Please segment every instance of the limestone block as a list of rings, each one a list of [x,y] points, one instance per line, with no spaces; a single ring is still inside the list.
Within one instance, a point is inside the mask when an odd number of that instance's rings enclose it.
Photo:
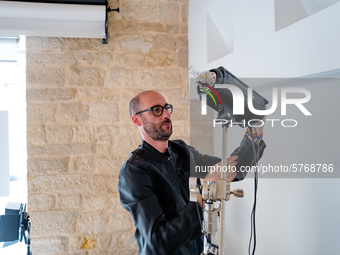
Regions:
[[[97,102],[92,104],[90,109],[91,115],[91,120],[94,122],[112,122],[110,123],[119,121],[118,114],[118,108],[117,104],[113,103],[99,102]]]
[[[186,107],[176,107],[176,111],[175,109],[172,114],[172,119],[178,121],[188,121],[189,119],[190,109],[189,109]]]
[[[175,54],[171,53],[148,53],[145,58],[147,67],[165,67],[175,65],[176,59],[175,61],[176,57]]]
[[[182,24],[181,27],[181,33],[187,34],[188,32],[188,24]]]
[[[115,50],[114,48],[115,44],[113,39],[112,41],[112,37],[111,35],[110,40],[108,40],[108,44],[103,44],[101,39],[95,38],[93,38],[89,39],[93,48],[93,52],[114,52]],[[111,16],[114,16],[112,12],[110,16],[109,14],[109,18]],[[112,5],[111,3],[111,7],[112,9]]]
[[[154,73],[152,69],[142,69],[138,70],[134,70],[132,73],[133,80],[133,84],[138,87],[143,87],[143,88],[152,86],[153,78],[152,79],[153,73]],[[132,95],[128,101],[129,102],[137,93],[133,95]]]
[[[128,128],[129,124],[132,124],[131,119],[129,115],[129,108],[128,103],[130,100],[126,101],[122,101],[118,102],[119,115],[120,117],[119,119],[120,123],[124,123],[128,124],[126,125]],[[123,129],[121,129],[121,134],[123,134],[125,130]]]
[[[97,64],[106,66],[110,64],[112,62],[113,58],[113,54],[111,53],[107,53],[103,52],[105,53],[97,53],[93,54],[94,56],[93,55],[94,61],[93,59],[94,64]],[[111,38],[110,39],[111,41]]]
[[[32,239],[31,246],[32,253],[37,255],[42,254],[50,254],[63,253],[68,251],[69,245],[69,240],[68,236],[58,236],[60,237],[46,238],[36,238]]]
[[[139,132],[136,126],[131,122],[126,124],[124,129],[121,129],[120,135],[125,136],[130,136],[132,141],[131,148],[137,148],[133,146],[138,146],[141,142],[141,137]],[[131,121],[128,114],[126,114],[128,120],[129,119]]]
[[[149,42],[145,41],[145,39],[140,37],[138,38],[125,38],[117,42],[117,47],[115,48],[119,51],[123,51],[140,52],[149,52],[152,48],[152,44]]]
[[[165,26],[165,32],[173,34],[177,34],[179,31],[179,26],[177,25],[172,24],[168,24],[166,25]]]
[[[106,175],[94,175],[92,179],[92,183],[91,188],[92,192],[94,192],[98,194],[117,194],[118,192],[118,178],[114,176]]]
[[[166,32],[163,27],[162,23],[156,22],[140,22],[135,26],[137,26],[137,30],[143,32]]]
[[[126,67],[134,67],[136,68],[141,67],[143,66],[145,62],[145,58],[143,54],[137,53],[128,53],[126,54],[118,55],[117,57],[117,61],[119,65],[122,65]]]
[[[48,87],[55,86],[63,86],[65,81],[65,72],[64,68],[41,67],[39,67],[27,66],[26,69],[26,81],[27,85],[42,86]]]
[[[176,38],[176,47],[179,48],[187,50],[188,48],[188,36],[186,35],[182,35],[184,36],[180,36]]]
[[[54,122],[55,120],[55,118],[56,108],[54,104],[28,104],[27,107],[27,121],[28,123],[35,122]]]
[[[54,89],[28,89],[26,94],[26,98],[28,102],[37,101],[47,101],[66,100],[71,100],[75,98],[75,95],[77,91],[76,89],[72,89],[62,88],[57,89],[53,88]]]
[[[87,196],[83,196],[84,205],[84,209],[87,210],[104,210],[109,209],[110,205],[110,201],[109,196],[105,195],[85,195]]]
[[[136,241],[134,237],[134,233],[132,232],[127,232],[120,235],[120,239],[121,247],[124,248],[138,249],[138,247]]]
[[[72,128],[71,126],[47,126],[46,129],[47,130],[46,135],[46,139],[48,143],[55,143],[53,144],[60,143],[71,143],[72,141],[72,137],[73,133]]]
[[[65,234],[70,234],[75,233],[76,229],[77,213],[76,211],[63,211],[59,210],[57,211],[33,212],[29,213],[32,221],[31,237],[47,236]]]
[[[75,126],[77,127],[73,127],[73,142],[78,143],[93,143],[94,141],[94,129],[93,127],[85,126]]]
[[[104,86],[104,81],[106,73],[105,70],[100,69],[91,67],[73,67],[75,68],[71,68],[68,77],[68,83],[73,86],[77,85],[83,87],[83,86],[100,87]]]
[[[82,198],[80,194],[69,194],[65,195],[58,195],[58,208],[61,209],[81,209],[82,207]]]
[[[177,53],[177,64],[180,68],[181,67],[186,70],[188,69],[188,50],[186,49],[180,49]]]
[[[176,87],[180,87],[180,83],[179,85],[180,79],[180,74],[179,74],[177,69],[166,69],[162,70],[157,70],[157,72],[155,72],[153,80],[153,85],[156,87],[166,88],[169,87],[173,88]]]
[[[94,172],[95,170],[95,161],[94,156],[90,156],[86,157],[76,157],[72,158],[72,162],[71,164],[73,173],[87,173],[89,174]]]
[[[112,141],[112,136],[106,135],[100,135],[98,138],[97,143],[105,144],[109,146],[111,145]]]
[[[43,125],[27,125],[27,143],[30,144],[44,144],[45,142],[45,133]]]
[[[96,242],[97,242],[95,234],[94,236],[84,237],[83,242],[81,246],[82,249],[94,249],[96,246]]]
[[[96,173],[101,174],[118,175],[119,173],[120,166],[115,158],[118,156],[116,155],[112,155],[114,156],[97,156],[97,162]]]
[[[99,155],[110,155],[110,147],[106,145],[100,144],[96,144],[96,154]]]
[[[97,133],[103,135],[115,135],[119,133],[119,126],[117,125],[99,125],[97,129]]]
[[[131,21],[129,22],[120,20],[116,20],[112,22],[108,22],[110,23],[109,26],[108,31],[110,34],[120,32],[127,32],[125,33],[132,32],[137,32],[138,30],[138,23],[135,21]]]
[[[73,175],[58,175],[56,176],[39,176],[32,179],[28,181],[28,195],[39,194],[43,194],[64,193],[72,193],[89,192],[90,190],[91,176]]]
[[[177,93],[171,93],[169,98],[169,102],[175,106],[173,107],[177,107],[179,105],[185,105],[185,106],[189,105],[189,91],[186,87],[184,90],[179,90],[175,92]]]
[[[76,155],[80,155],[84,154],[86,155],[93,154],[95,149],[95,145],[85,144],[79,144],[63,145],[62,144],[58,145],[36,146],[29,146],[27,150],[28,155],[32,155],[36,156],[43,155],[58,155],[63,156]]]
[[[157,2],[137,1],[135,2],[124,2],[124,12],[122,12],[123,19],[126,20],[157,20]]]
[[[28,52],[26,56],[26,62],[27,66],[36,65],[51,65],[53,62],[53,65],[62,66],[72,65],[77,63],[86,62],[91,63],[93,58],[93,56],[89,53],[84,53],[86,52],[80,53],[71,54],[69,53],[62,53],[40,52],[36,52],[34,53]]]
[[[79,229],[78,233],[86,235],[91,235],[100,233],[105,232],[107,223],[106,222],[106,217],[105,212],[101,211],[86,211],[79,213],[78,227]]]
[[[37,211],[51,210],[55,209],[56,201],[56,200],[55,196],[29,196],[28,199],[28,212]]]
[[[186,22],[188,21],[189,9],[189,5],[187,4],[183,4],[181,7],[181,18],[182,22]]]
[[[179,20],[179,15],[180,11],[178,3],[164,2],[160,2],[159,5],[159,20],[163,22],[178,22]]]
[[[103,234],[99,236],[99,247],[102,249],[114,249],[118,247],[119,245],[119,234],[115,233],[111,233],[107,234]]]
[[[93,46],[91,42],[91,39],[87,38],[64,38],[65,45],[65,49],[68,51],[80,51],[89,50],[93,48]]]
[[[116,195],[110,195],[110,203],[112,207],[111,206],[112,211],[117,213],[121,212],[125,212],[125,210],[122,206],[120,202],[120,199],[118,194]]]
[[[77,91],[77,96],[79,101],[87,101],[102,100],[103,98],[103,92],[101,88],[93,88],[89,89],[85,88],[79,88]]]
[[[50,37],[34,37],[28,36],[30,37],[26,37],[26,46],[27,52],[33,51],[37,51],[42,52],[40,51],[60,50],[64,48],[64,38]]]
[[[61,104],[60,106],[59,113],[59,117],[61,121],[74,122],[87,122],[89,119],[89,105],[82,103],[70,103],[68,104]]]
[[[70,251],[73,252],[83,252],[80,254],[88,254],[87,252],[93,250],[91,249],[95,249],[97,245],[97,240],[96,235],[88,236],[76,236],[72,235],[70,238]],[[86,253],[82,253],[85,251],[86,251]]]
[[[111,155],[117,155],[119,152],[119,155],[122,155],[127,158],[131,151],[135,149],[137,146],[136,141],[130,136],[119,136],[118,138],[117,136],[111,148]],[[139,143],[141,142],[139,141],[138,141]]]
[[[110,70],[110,74],[109,79],[107,83],[107,87],[110,88],[121,88],[132,87],[133,85],[131,77],[132,77],[132,71],[130,70],[123,69],[119,68],[115,68]]]
[[[146,39],[149,41],[153,44],[154,48],[154,50],[167,51],[174,51],[176,50],[175,39],[173,35],[167,34],[157,34],[157,35]]]
[[[139,254],[138,250],[122,250],[118,251],[108,251],[108,253],[104,255],[139,255]]]
[[[61,172],[66,172],[68,168],[69,158],[52,158],[46,159],[37,158],[33,159],[28,159],[27,164],[28,170],[28,174],[30,175],[51,174],[57,174]]]
[[[108,232],[125,231],[131,230],[133,225],[130,213],[128,212],[123,212],[121,213],[111,213],[109,216],[109,220],[107,228],[109,228],[107,230]]]
[[[75,64],[82,63],[92,63],[94,59],[94,56],[91,54],[87,52],[83,52],[79,53],[72,53],[72,57],[73,56],[75,60]]]

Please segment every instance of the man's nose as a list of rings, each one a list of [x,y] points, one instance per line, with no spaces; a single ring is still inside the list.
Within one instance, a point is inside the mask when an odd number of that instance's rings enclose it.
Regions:
[[[170,115],[171,116],[169,112],[167,111],[169,110],[163,109],[162,118],[165,119],[170,119]]]

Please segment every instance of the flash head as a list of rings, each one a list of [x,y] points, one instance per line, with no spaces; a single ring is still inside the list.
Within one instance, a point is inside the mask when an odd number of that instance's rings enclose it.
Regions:
[[[210,94],[206,98],[207,105],[219,113],[218,119],[234,120],[238,123],[246,123],[242,127],[248,126],[251,120],[259,120],[263,119],[264,115],[257,115],[251,112],[248,105],[248,90],[249,86],[244,83],[223,67],[219,67],[199,74],[196,73],[197,92],[202,100],[202,94]],[[243,95],[243,104],[244,114],[234,114],[233,107],[235,98],[231,90],[226,88],[219,88],[219,84],[233,85],[241,91]],[[252,89],[252,104],[255,109],[260,110],[265,110],[265,105],[270,102]]]

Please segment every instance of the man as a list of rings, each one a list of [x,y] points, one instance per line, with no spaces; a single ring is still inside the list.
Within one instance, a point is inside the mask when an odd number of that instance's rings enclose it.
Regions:
[[[202,234],[196,203],[190,202],[189,197],[189,178],[191,165],[210,166],[220,163],[220,158],[200,154],[200,153],[180,140],[169,141],[172,131],[171,113],[174,107],[168,103],[162,95],[154,91],[146,91],[137,95],[131,100],[129,109],[132,121],[137,127],[142,137],[142,145],[130,154],[129,158],[123,165],[120,172],[118,187],[122,206],[130,212],[136,228],[135,235],[140,254],[146,255],[153,254],[161,255],[165,254],[188,255],[197,255],[195,239],[199,238]],[[238,150],[242,155],[251,154],[250,139],[244,138]],[[236,166],[238,155],[228,158],[228,164]],[[236,177],[236,173],[227,177],[231,181]],[[265,146],[260,144],[261,156]],[[212,174],[208,177],[216,177]]]

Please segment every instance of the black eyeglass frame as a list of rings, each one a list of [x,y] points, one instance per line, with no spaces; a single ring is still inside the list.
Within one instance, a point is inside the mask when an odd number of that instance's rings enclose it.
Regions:
[[[151,107],[145,110],[143,110],[139,112],[138,112],[134,114],[139,114],[147,111],[151,111],[154,116],[157,117],[161,116],[163,114],[163,110],[165,109],[170,113],[168,114],[172,114],[173,110],[173,105],[169,104],[164,105],[166,106],[156,105]],[[162,109],[160,114],[158,115],[157,116],[154,112],[154,108],[156,108],[157,107],[161,107]],[[170,109],[170,111],[167,110]]]

